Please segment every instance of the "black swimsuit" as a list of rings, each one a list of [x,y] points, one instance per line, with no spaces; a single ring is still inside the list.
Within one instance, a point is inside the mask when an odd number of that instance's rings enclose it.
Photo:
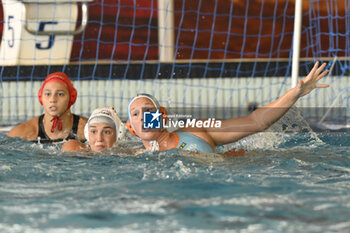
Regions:
[[[67,140],[72,139],[78,140],[77,135],[78,128],[80,116],[73,114],[73,125],[71,131],[70,131],[68,136],[64,139],[51,139],[45,132],[43,121],[44,115],[41,115],[39,118],[38,122],[39,128],[38,137],[36,140],[32,140],[32,142],[45,144],[50,143],[55,143],[62,142]]]

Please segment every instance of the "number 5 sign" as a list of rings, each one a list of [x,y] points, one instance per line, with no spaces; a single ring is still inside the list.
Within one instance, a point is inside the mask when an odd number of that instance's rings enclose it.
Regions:
[[[92,0],[21,0],[2,0],[4,12],[4,22],[3,33],[0,52],[0,59],[3,65],[54,65],[65,64],[69,62],[74,35],[82,32],[87,24],[87,2]],[[80,26],[76,29],[78,10],[77,2],[83,2],[82,6],[82,20]]]

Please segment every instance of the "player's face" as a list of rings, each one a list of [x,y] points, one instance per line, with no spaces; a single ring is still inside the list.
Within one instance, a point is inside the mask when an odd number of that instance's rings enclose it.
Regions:
[[[130,106],[130,120],[134,128],[136,135],[140,137],[143,140],[155,140],[160,133],[161,133],[160,129],[143,129],[143,112],[146,111],[150,111],[154,112],[158,110],[156,108],[150,99],[143,97],[142,98],[136,99]]]
[[[66,86],[59,82],[51,81],[44,86],[42,96],[42,100],[44,109],[46,114],[48,114],[52,116],[61,116],[67,109],[69,102],[70,95]]]
[[[94,123],[90,124],[88,129],[89,131],[89,139],[90,147],[92,151],[102,151],[112,147],[116,141],[116,130],[114,129],[109,125],[105,123]]]

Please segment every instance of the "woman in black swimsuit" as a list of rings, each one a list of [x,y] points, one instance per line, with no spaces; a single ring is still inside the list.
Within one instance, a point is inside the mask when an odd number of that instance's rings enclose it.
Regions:
[[[75,103],[77,96],[77,92],[72,83],[66,74],[60,72],[56,72],[47,76],[40,89],[38,95],[39,101],[44,108],[44,114],[27,121],[13,128],[7,135],[11,137],[20,137],[26,140],[41,143],[53,143],[60,142],[65,140],[74,139],[81,141],[85,141],[84,131],[84,127],[87,121],[87,118],[72,114],[70,108]]]

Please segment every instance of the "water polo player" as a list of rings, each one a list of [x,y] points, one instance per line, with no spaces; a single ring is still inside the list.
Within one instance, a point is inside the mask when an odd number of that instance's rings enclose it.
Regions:
[[[44,114],[27,121],[13,128],[7,135],[11,137],[20,137],[26,140],[35,142],[46,143],[54,143],[61,142],[65,140],[74,139],[81,141],[85,141],[84,131],[84,127],[87,121],[87,118],[80,116],[71,113],[70,107],[75,103],[77,96],[77,92],[71,81],[65,73],[57,72],[47,76],[38,92],[38,98],[40,103],[44,109]]]
[[[105,107],[101,108],[95,109],[89,118],[84,130],[85,135],[88,145],[75,140],[70,140],[63,145],[61,149],[63,151],[102,151],[110,148],[114,146],[117,141],[121,141],[125,135],[125,125],[121,121],[119,117],[115,111],[113,107]]]
[[[293,88],[271,103],[261,108],[257,109],[247,116],[224,120],[219,128],[201,128],[185,127],[170,133],[165,129],[143,129],[143,111],[155,111],[166,115],[165,109],[160,106],[157,100],[153,96],[146,94],[140,94],[132,98],[128,105],[128,119],[127,126],[131,133],[141,138],[146,150],[151,150],[154,141],[156,141],[160,151],[174,148],[178,148],[210,153],[217,151],[215,146],[231,143],[249,135],[255,133],[260,132],[266,129],[283,116],[294,103],[301,97],[306,95],[316,88],[324,88],[330,86],[326,84],[317,84],[318,81],[327,74],[328,70],[323,71],[326,65],[324,62],[320,67],[317,61],[310,73]]]

